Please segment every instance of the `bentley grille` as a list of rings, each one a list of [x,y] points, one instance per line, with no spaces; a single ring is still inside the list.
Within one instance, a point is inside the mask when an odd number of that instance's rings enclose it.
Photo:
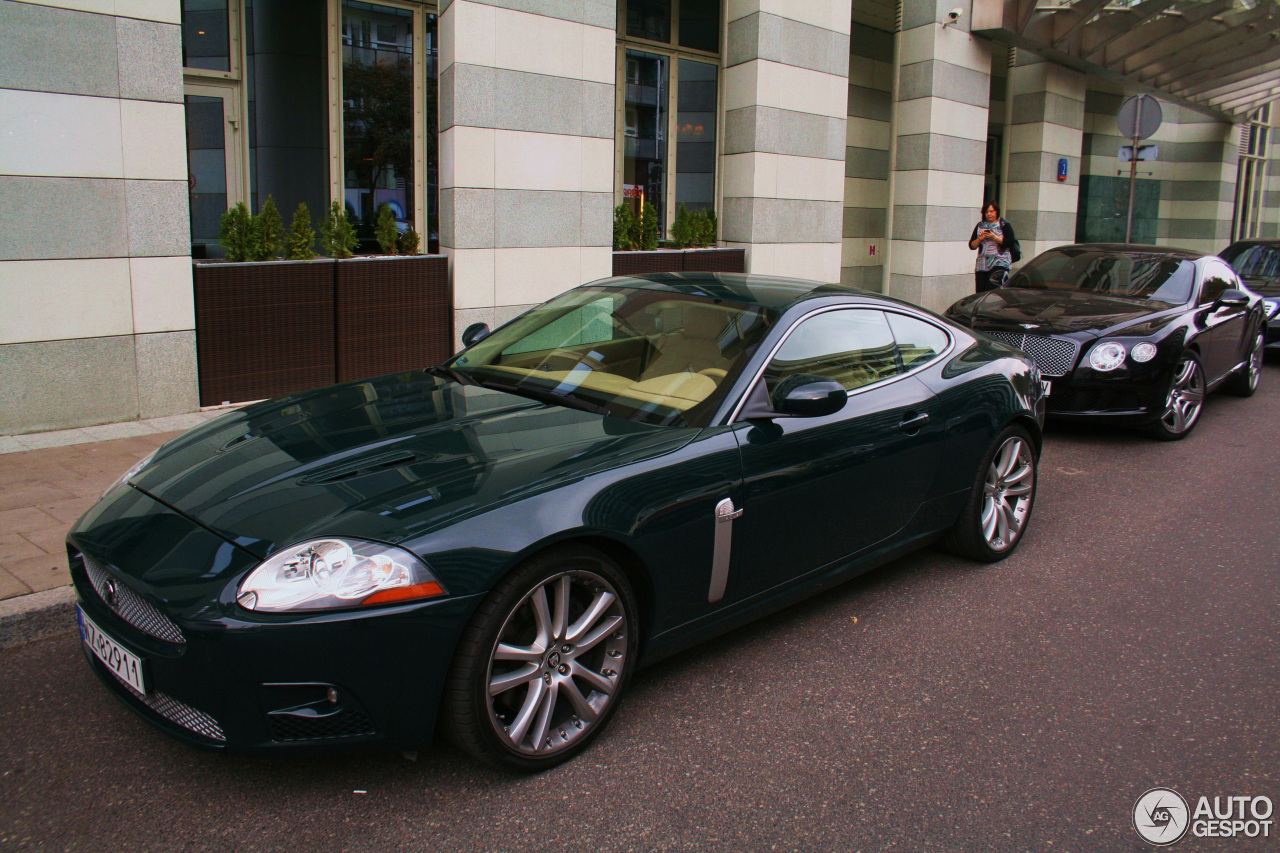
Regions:
[[[1045,377],[1063,377],[1073,369],[1079,349],[1079,344],[1069,339],[1032,334],[1003,332],[984,332],[987,336],[1021,350],[1031,357]]]

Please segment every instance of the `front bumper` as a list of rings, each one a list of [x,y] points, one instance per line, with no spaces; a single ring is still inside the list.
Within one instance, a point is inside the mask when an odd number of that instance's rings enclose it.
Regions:
[[[1134,370],[1130,365],[1108,374],[1099,373],[1086,366],[1080,366],[1068,375],[1052,379],[1052,390],[1046,403],[1050,418],[1062,420],[1096,420],[1125,425],[1142,425],[1154,421],[1164,410],[1169,382],[1168,377],[1151,369]]]
[[[91,668],[107,688],[130,709],[170,735],[195,746],[218,750],[316,752],[419,749],[431,743],[441,693],[456,641],[477,602],[477,595],[380,608],[251,622],[247,612],[190,620],[168,609],[166,602],[133,578],[114,571],[111,554],[95,553],[89,558],[113,578],[117,608],[109,606],[91,579],[77,541],[70,552],[72,578],[80,608],[95,624],[128,651],[142,658],[148,694],[139,694],[83,647]],[[118,601],[126,583],[128,593],[144,600],[180,630],[183,643],[155,636],[155,629]]]

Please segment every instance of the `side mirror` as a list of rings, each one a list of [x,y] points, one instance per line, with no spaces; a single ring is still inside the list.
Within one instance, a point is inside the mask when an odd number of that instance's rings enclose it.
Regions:
[[[481,322],[470,324],[464,331],[461,336],[461,340],[464,347],[469,347],[486,337],[490,334],[490,330],[487,324]]]
[[[1215,301],[1215,308],[1230,307],[1247,307],[1250,300],[1248,294],[1238,289],[1231,288],[1223,291]]]
[[[809,374],[794,374],[783,379],[775,388],[773,394],[773,408],[780,414],[796,417],[819,417],[833,414],[843,408],[847,401],[847,392],[839,382]]]

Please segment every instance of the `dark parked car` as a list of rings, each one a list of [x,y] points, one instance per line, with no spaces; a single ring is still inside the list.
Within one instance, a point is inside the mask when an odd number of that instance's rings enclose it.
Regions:
[[[1158,439],[1175,440],[1187,436],[1197,423],[1207,394],[1221,385],[1241,396],[1252,396],[1260,379],[1266,322],[1263,299],[1243,286],[1234,271],[1218,257],[1154,246],[1085,244],[1060,247],[1044,252],[1013,274],[1003,288],[960,299],[947,310],[948,318],[1027,352],[1035,361],[1050,384],[1048,413],[1063,419],[1090,419],[1143,427]]]
[[[1249,289],[1263,296],[1268,320],[1267,345],[1269,349],[1280,349],[1280,240],[1247,240],[1233,243],[1219,255],[1233,267]]]
[[[125,475],[71,530],[69,544],[87,660],[109,690],[149,722],[192,744],[229,750],[347,748],[415,749],[429,743],[438,725],[474,755],[528,770],[549,766],[580,751],[604,726],[634,670],[940,538],[957,553],[997,561],[1017,547],[1033,508],[1043,403],[1038,370],[1022,355],[910,305],[831,285],[747,276],[695,274],[612,279],[571,290],[494,331],[469,329],[470,346],[442,366],[326,388],[258,404],[210,422],[168,443]]]

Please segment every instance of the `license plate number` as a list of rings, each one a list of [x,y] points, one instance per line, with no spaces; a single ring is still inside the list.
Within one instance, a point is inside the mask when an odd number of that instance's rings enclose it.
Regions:
[[[1043,396],[1047,397],[1051,394],[1052,388],[1052,383],[1050,380],[1046,380],[1042,379],[1041,382],[1043,392]]]
[[[118,677],[144,696],[147,692],[143,671],[142,659],[128,651],[96,625],[78,606],[77,617],[82,639],[96,657]]]

